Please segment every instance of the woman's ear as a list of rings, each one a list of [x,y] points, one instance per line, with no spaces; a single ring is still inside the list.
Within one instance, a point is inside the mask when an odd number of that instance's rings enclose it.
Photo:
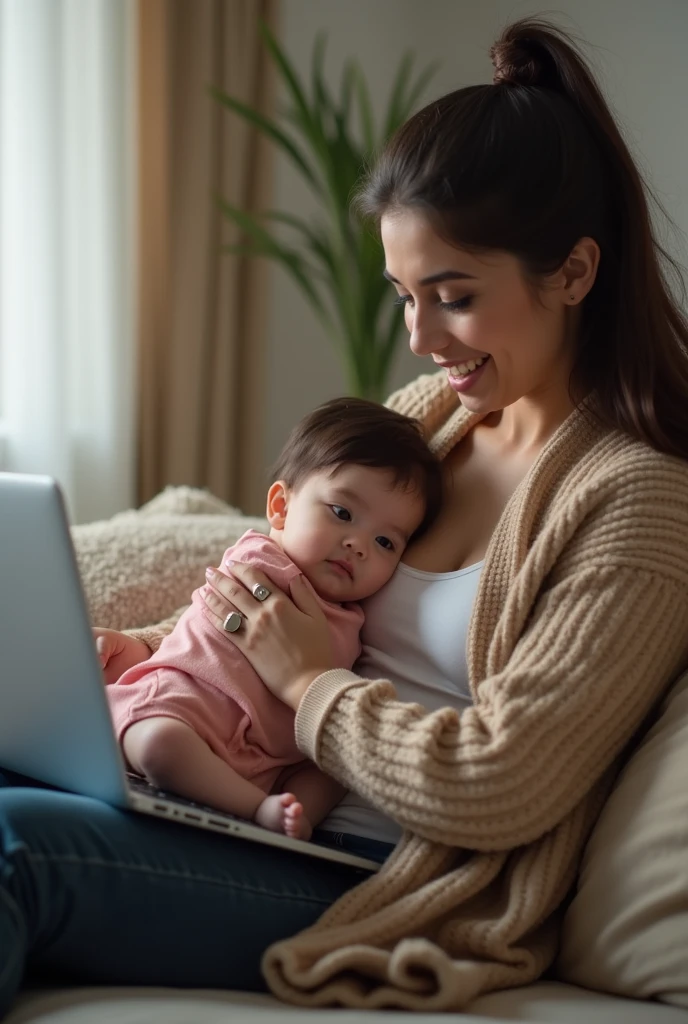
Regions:
[[[564,303],[568,305],[579,305],[591,289],[595,281],[599,265],[600,251],[598,243],[590,237],[583,237],[576,243],[559,272],[560,279],[559,283],[564,293]]]
[[[288,487],[284,481],[276,481],[270,487],[267,495],[266,514],[270,527],[276,529],[283,530],[286,520],[288,499]]]

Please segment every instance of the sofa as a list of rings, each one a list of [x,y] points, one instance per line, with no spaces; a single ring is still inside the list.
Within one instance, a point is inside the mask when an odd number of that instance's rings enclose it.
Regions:
[[[688,1024],[688,675],[686,671],[667,691],[661,703],[636,736],[586,847],[576,885],[564,914],[559,954],[546,979],[527,987],[480,996],[460,1017],[468,1022],[534,1021],[561,1024]],[[204,566],[217,563],[224,549],[247,528],[266,529],[264,520],[244,516],[208,493],[189,488],[169,488],[139,510],[122,513],[108,521],[73,527],[73,540],[93,623],[123,629],[156,621],[186,602],[192,589],[203,581]],[[233,1022],[268,1024],[286,1019],[391,1024],[409,1016],[395,1011],[306,1010],[282,1004],[269,995],[236,992],[138,988],[78,988],[65,986],[24,990],[5,1020],[9,1024],[222,1024]],[[457,1014],[414,1014],[415,1020],[454,1020]]]
[[[468,1024],[501,1024],[512,1021],[539,1022],[543,1024],[687,1024],[688,1009],[616,997],[557,982],[541,982],[518,990],[509,990],[478,998],[464,1014],[410,1014],[404,1011],[306,1010],[281,1004],[268,996],[239,992],[201,991],[143,988],[68,989],[25,993],[3,1024],[298,1024],[410,1024],[439,1024],[450,1021]]]

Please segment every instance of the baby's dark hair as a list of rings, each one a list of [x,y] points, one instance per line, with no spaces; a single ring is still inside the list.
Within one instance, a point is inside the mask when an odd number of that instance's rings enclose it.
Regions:
[[[425,501],[425,516],[412,538],[420,536],[436,518],[441,503],[442,489],[440,463],[426,444],[419,422],[377,403],[353,397],[343,397],[326,402],[304,417],[292,430],[272,470],[272,480],[284,480],[289,487],[297,489],[311,474],[346,464],[351,464],[390,471],[394,487],[417,491]]]

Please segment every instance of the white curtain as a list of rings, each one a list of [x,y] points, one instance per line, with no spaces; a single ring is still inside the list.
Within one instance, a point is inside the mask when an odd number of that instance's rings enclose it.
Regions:
[[[73,522],[103,518],[131,504],[133,498],[134,332],[134,181],[135,11],[130,0],[0,0],[0,470],[51,474],[62,483]]]

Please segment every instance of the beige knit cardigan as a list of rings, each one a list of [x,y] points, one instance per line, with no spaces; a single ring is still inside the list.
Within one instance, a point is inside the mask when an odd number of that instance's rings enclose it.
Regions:
[[[266,950],[262,967],[271,990],[284,1000],[305,1006],[392,1007],[431,1010],[460,1010],[481,993],[535,980],[556,956],[560,907],[572,885],[582,849],[622,754],[652,707],[688,658],[688,465],[599,425],[580,408],[556,431],[508,503],[488,547],[467,641],[472,705],[461,712],[449,708],[429,713],[418,705],[399,703],[390,681],[363,679],[348,671],[333,670],[316,679],[303,697],[296,719],[297,745],[317,764],[403,826],[404,836],[382,869],[338,900],[311,928]],[[442,375],[425,376],[392,397],[390,405],[422,421],[435,451],[443,458],[477,420],[461,408]],[[149,642],[162,634],[145,631]]]

